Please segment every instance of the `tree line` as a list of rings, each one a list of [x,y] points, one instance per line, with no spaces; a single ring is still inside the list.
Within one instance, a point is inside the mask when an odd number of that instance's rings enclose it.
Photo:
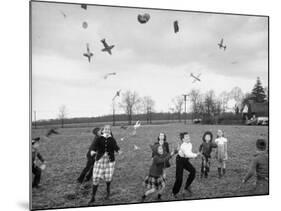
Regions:
[[[128,125],[131,125],[133,121],[133,117],[146,122],[148,124],[152,124],[154,120],[176,120],[180,122],[184,119],[201,119],[206,123],[212,123],[213,121],[217,122],[222,115],[232,113],[238,115],[242,112],[243,106],[251,100],[258,103],[267,102],[268,100],[268,88],[262,86],[259,76],[252,90],[248,93],[243,93],[240,87],[234,87],[230,92],[224,91],[217,95],[215,94],[214,90],[210,90],[203,94],[199,89],[191,89],[188,93],[176,96],[171,100],[169,108],[167,112],[156,112],[155,107],[156,103],[151,96],[145,96],[141,97],[136,91],[126,90],[120,97],[121,99],[117,106],[122,111],[121,114],[115,114],[115,102],[113,102],[113,114],[99,117],[86,118],[75,118],[67,119],[67,110],[65,105],[60,106],[58,115],[58,119],[45,121],[41,121],[41,123],[60,122],[62,128],[65,123],[72,123],[84,121],[84,122],[95,121],[104,121],[109,122],[113,121],[113,125],[117,121],[127,121]],[[186,95],[190,106],[188,113],[184,111],[185,102],[184,95]],[[229,114],[227,118],[230,118]]]

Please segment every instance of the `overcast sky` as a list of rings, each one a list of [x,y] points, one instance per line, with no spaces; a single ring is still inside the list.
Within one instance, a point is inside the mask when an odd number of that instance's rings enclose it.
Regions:
[[[199,13],[157,10],[93,6],[88,6],[87,10],[82,9],[80,5],[32,2],[32,107],[37,113],[37,119],[57,118],[59,106],[65,105],[68,112],[68,117],[97,116],[111,113],[111,101],[118,89],[135,91],[141,96],[151,96],[155,101],[155,111],[167,111],[172,105],[172,98],[188,92],[194,88],[199,89],[203,92],[213,89],[217,95],[224,91],[229,91],[236,86],[240,87],[244,93],[250,92],[254,85],[257,77],[261,77],[262,85],[267,86],[268,82],[268,25],[267,18],[261,17]],[[111,55],[101,51],[103,47],[100,41],[104,37],[109,44],[115,44]],[[145,24],[140,24],[137,20],[137,14],[150,13],[150,20]],[[83,54],[86,50],[86,43],[90,43],[90,48],[94,55],[90,64]],[[189,73],[200,74],[202,82],[193,83]],[[223,37],[227,47],[226,51],[219,49],[217,44]],[[179,23],[179,33],[175,34],[173,30],[173,23],[176,19]],[[102,76],[112,71],[118,74],[105,80]],[[81,26],[85,20],[88,24],[86,29]],[[117,98],[117,103],[121,100]]]

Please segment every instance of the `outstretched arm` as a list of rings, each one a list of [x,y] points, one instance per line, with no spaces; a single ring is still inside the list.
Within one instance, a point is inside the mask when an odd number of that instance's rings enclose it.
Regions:
[[[242,181],[244,183],[246,183],[255,173],[257,164],[256,159],[255,159],[251,162],[250,167],[247,174],[246,175]]]

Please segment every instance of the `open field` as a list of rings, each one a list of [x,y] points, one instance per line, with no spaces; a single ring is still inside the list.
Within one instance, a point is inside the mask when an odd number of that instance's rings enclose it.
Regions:
[[[138,129],[136,136],[122,142],[120,138],[126,135],[126,132],[118,127],[113,127],[112,132],[124,154],[116,155],[116,166],[112,184],[112,195],[110,199],[104,202],[104,198],[106,193],[104,182],[100,185],[96,197],[96,205],[128,203],[135,203],[139,202],[143,191],[142,183],[144,178],[148,173],[151,162],[151,151],[149,145],[156,141],[156,138],[159,132],[165,132],[171,149],[175,148],[179,140],[178,137],[179,132],[189,131],[193,145],[193,151],[197,152],[200,144],[202,135],[206,130],[210,130],[215,134],[218,129],[224,129],[226,138],[229,140],[228,147],[228,152],[229,158],[227,162],[227,168],[226,177],[219,179],[217,175],[216,161],[212,157],[210,174],[208,179],[200,179],[199,175],[201,160],[200,158],[191,161],[194,165],[197,171],[197,175],[192,185],[192,189],[194,193],[191,197],[183,197],[180,191],[179,199],[191,199],[221,197],[252,195],[251,189],[255,186],[253,177],[245,186],[239,188],[243,176],[247,171],[248,166],[253,154],[255,153],[255,143],[256,139],[262,137],[268,140],[268,126],[246,126],[202,125],[186,125],[185,124],[172,124],[143,126]],[[65,207],[86,206],[91,196],[91,190],[90,183],[77,187],[76,180],[86,163],[86,153],[92,140],[91,128],[65,128],[59,130],[61,134],[50,137],[50,139],[42,141],[39,150],[48,163],[46,169],[43,173],[41,183],[41,188],[32,190],[32,209],[62,208]],[[174,200],[171,194],[172,187],[175,179],[175,158],[171,159],[171,167],[167,169],[167,186],[163,196],[163,201]],[[42,129],[32,130],[32,137],[45,134],[46,130]],[[153,195],[145,201],[155,201],[156,195]],[[134,144],[141,148],[138,150],[134,150]],[[184,182],[188,174],[184,171]]]

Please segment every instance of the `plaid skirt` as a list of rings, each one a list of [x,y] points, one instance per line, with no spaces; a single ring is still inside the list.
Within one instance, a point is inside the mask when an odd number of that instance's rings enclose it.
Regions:
[[[158,190],[164,187],[165,187],[166,182],[166,178],[162,177],[164,176],[162,175],[158,177],[148,176],[147,175],[144,181],[143,184],[146,188],[150,189],[155,188],[153,189]]]
[[[98,185],[100,179],[102,179],[106,181],[106,182],[110,182],[112,179],[114,171],[115,165],[115,160],[114,162],[110,162],[108,155],[104,155],[104,156],[99,159],[99,160],[95,162],[93,169],[93,183],[94,185]]]

